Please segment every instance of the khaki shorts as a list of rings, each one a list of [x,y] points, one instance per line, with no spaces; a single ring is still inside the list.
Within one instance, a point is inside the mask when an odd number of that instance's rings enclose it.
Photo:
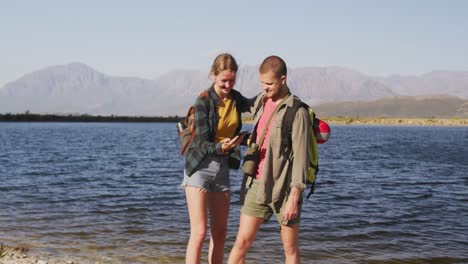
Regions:
[[[299,212],[297,217],[293,219],[288,221],[283,219],[283,212],[286,206],[287,198],[286,196],[282,201],[278,201],[274,203],[264,204],[259,204],[255,202],[256,200],[258,185],[258,180],[253,180],[253,181],[246,195],[245,199],[244,204],[241,209],[241,213],[245,215],[261,218],[266,222],[270,219],[273,214],[275,214],[279,224],[287,226],[295,224],[300,223],[301,212],[302,208],[302,196],[299,202],[298,207]]]

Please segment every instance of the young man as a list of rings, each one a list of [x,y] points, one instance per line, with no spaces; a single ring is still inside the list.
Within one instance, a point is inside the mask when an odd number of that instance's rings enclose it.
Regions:
[[[228,260],[228,264],[244,263],[247,253],[251,246],[262,223],[266,222],[274,214],[281,227],[281,236],[286,258],[285,263],[300,263],[298,244],[299,225],[302,201],[302,193],[306,186],[306,180],[307,170],[310,158],[308,153],[309,137],[311,126],[307,111],[302,107],[297,110],[292,127],[291,143],[284,149],[281,148],[282,132],[281,128],[284,115],[287,109],[293,105],[294,96],[292,96],[286,83],[287,79],[287,68],[285,63],[280,57],[270,56],[265,59],[261,65],[259,71],[264,95],[257,98],[254,108],[260,109],[255,117],[255,129],[250,141],[259,143],[263,130],[267,130],[260,152],[259,163],[256,176],[248,181],[249,188],[241,212],[239,228],[236,240]],[[268,120],[274,115],[267,128]],[[258,108],[258,104],[263,105]]]

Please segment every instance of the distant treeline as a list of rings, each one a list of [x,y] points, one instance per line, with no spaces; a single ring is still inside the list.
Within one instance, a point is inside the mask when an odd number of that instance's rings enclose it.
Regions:
[[[27,113],[17,114],[5,113],[7,114],[0,114],[0,122],[178,122],[183,118],[178,116],[161,117],[139,116],[118,116],[116,115],[106,116],[96,115],[98,116],[84,114],[82,115],[48,115]]]

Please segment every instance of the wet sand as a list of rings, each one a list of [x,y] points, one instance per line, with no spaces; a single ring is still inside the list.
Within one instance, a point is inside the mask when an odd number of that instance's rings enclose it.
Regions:
[[[14,247],[3,246],[3,248],[0,248],[0,264],[99,264],[103,262],[96,262],[88,260],[81,259],[75,258],[59,258],[40,256],[36,255],[37,252],[33,251],[35,250],[26,245],[18,245]]]
[[[50,251],[44,251],[29,245],[23,244],[17,244],[15,247],[3,245],[3,248],[0,248],[0,264],[113,264],[136,263],[185,263],[184,257],[174,257],[166,256],[148,257],[130,256],[127,258],[116,258],[100,255],[99,252],[91,252],[83,257],[75,257],[64,252],[58,252],[54,253]],[[207,261],[203,256],[202,258],[203,263]]]

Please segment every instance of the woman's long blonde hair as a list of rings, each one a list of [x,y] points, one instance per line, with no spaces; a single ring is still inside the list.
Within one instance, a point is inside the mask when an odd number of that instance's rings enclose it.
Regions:
[[[228,53],[222,53],[217,56],[213,62],[210,72],[211,77],[212,76],[216,76],[223,71],[226,70],[232,71],[237,73],[238,67],[238,65],[236,61],[232,55]]]

